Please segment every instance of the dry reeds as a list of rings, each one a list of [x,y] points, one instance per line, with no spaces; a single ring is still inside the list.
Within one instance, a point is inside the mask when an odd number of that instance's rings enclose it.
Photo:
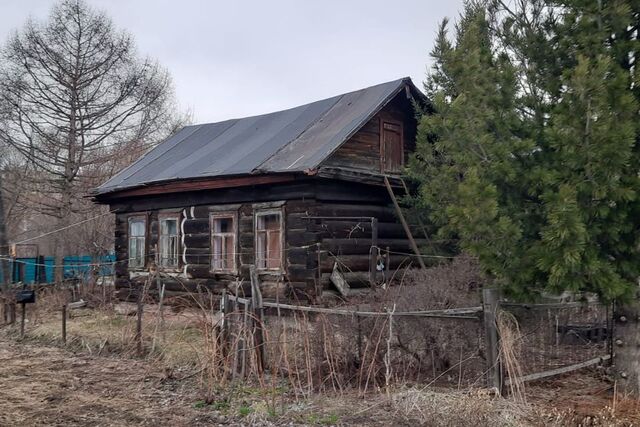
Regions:
[[[517,320],[514,315],[505,311],[499,311],[496,320],[500,338],[499,343],[499,358],[506,373],[509,379],[509,393],[515,401],[526,403],[525,387],[524,382],[520,379],[523,375],[522,367],[520,362],[521,358],[521,346],[522,338]]]

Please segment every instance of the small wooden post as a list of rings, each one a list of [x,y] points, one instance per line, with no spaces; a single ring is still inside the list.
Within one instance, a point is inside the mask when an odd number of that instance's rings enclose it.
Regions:
[[[143,308],[143,289],[138,289],[137,310],[136,336],[135,337],[137,345],[137,352],[138,356],[141,356],[143,352],[142,328]]]
[[[24,333],[26,317],[26,305],[25,303],[21,303],[21,318],[20,333],[20,337],[23,338],[24,338]]]
[[[223,357],[226,357],[228,354],[228,345],[229,327],[228,323],[229,319],[228,312],[229,314],[229,298],[226,289],[223,288],[220,303],[221,320],[220,329],[220,343],[222,351]]]
[[[159,271],[156,275],[156,286],[159,292],[158,315],[153,336],[153,339],[151,351],[152,354],[155,350],[157,342],[158,333],[160,334],[162,343],[166,342],[165,331],[164,310],[163,303],[165,291],[165,284],[162,282]]]
[[[390,280],[391,276],[390,274],[391,258],[390,247],[386,246],[385,262],[384,277],[384,278],[386,284]]]
[[[358,352],[358,362],[362,364],[363,356],[363,343],[361,317],[359,314],[356,314],[357,326],[357,334],[358,334],[357,338]],[[356,312],[360,312],[360,307],[358,304],[356,307]]]
[[[370,259],[369,278],[370,284],[373,288],[376,282],[377,258],[379,251],[377,246],[378,242],[378,219],[372,216],[371,221],[372,234],[371,239]]]
[[[320,302],[322,298],[323,289],[322,282],[322,278],[321,255],[321,244],[319,241],[316,245],[317,268],[317,276],[316,291],[315,289],[316,295],[316,301]]]
[[[67,305],[63,303],[62,310],[62,339],[64,344],[66,345],[67,341]]]
[[[16,306],[15,302],[13,302],[9,304],[9,323],[11,324],[15,324],[16,320]]]
[[[499,290],[495,288],[483,288],[483,305],[484,323],[486,343],[487,361],[488,387],[497,389],[501,395],[503,392],[503,373],[501,361],[499,357],[499,339],[496,321],[497,315],[499,308]]]
[[[244,378],[247,373],[248,355],[247,349],[249,342],[248,344],[249,325],[251,320],[249,315],[252,309],[250,300],[245,303],[244,315],[243,320],[243,338],[241,342],[242,346],[241,355],[241,362],[240,377]]]
[[[264,359],[264,347],[263,349],[264,342],[263,329],[264,311],[262,297],[259,285],[259,280],[255,266],[251,264],[250,270],[252,293],[252,306],[254,313],[254,319],[258,320],[253,322],[254,341],[255,343],[258,368],[258,372],[262,372]]]

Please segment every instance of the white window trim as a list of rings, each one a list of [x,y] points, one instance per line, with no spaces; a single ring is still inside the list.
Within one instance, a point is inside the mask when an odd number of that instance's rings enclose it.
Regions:
[[[236,274],[238,270],[238,211],[217,211],[209,213],[210,241],[210,246],[211,252],[209,264],[210,264],[210,271],[214,273],[227,274]],[[213,221],[219,218],[233,218],[233,230],[229,233],[219,233],[217,234],[232,235],[234,239],[233,252],[233,264],[232,268],[214,268],[213,264],[214,248],[213,240],[214,236],[213,227]]]
[[[254,262],[258,271],[269,272],[283,272],[284,270],[285,247],[284,222],[285,215],[283,207],[278,209],[273,209],[255,210],[254,213],[253,229],[254,233]],[[257,230],[258,218],[262,216],[272,215],[276,214],[280,216],[280,248],[281,258],[279,263],[279,267],[275,268],[262,267],[258,267],[258,228]]]

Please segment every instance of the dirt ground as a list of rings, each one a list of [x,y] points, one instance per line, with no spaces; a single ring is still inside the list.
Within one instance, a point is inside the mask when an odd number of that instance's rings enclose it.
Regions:
[[[201,414],[191,406],[196,398],[189,384],[165,380],[158,370],[141,361],[89,356],[81,354],[74,354],[58,348],[17,342],[0,334],[0,426],[59,426],[80,425],[84,426],[167,425],[200,425],[199,418]]]
[[[18,341],[15,331],[0,328],[0,426],[190,426],[213,425],[346,425],[351,426],[422,425],[433,426],[554,425],[613,426],[640,425],[640,406],[636,400],[613,399],[613,387],[596,371],[556,379],[526,387],[527,404],[517,404],[507,399],[496,398],[482,391],[438,391],[422,388],[397,390],[390,397],[380,392],[366,399],[354,395],[320,396],[298,401],[285,393],[273,400],[262,390],[245,386],[232,405],[202,401],[196,376],[189,372],[169,372],[158,362],[123,357],[90,355],[82,351],[73,351],[33,340]]]

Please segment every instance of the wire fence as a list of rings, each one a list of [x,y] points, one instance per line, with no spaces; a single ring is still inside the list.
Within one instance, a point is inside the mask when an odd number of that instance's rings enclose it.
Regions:
[[[611,354],[611,321],[612,313],[610,305],[601,304],[595,301],[590,303],[567,303],[532,305],[502,303],[502,309],[514,315],[520,330],[520,341],[518,345],[522,348],[520,360],[524,375],[551,370],[565,366],[579,363],[606,355]]]

